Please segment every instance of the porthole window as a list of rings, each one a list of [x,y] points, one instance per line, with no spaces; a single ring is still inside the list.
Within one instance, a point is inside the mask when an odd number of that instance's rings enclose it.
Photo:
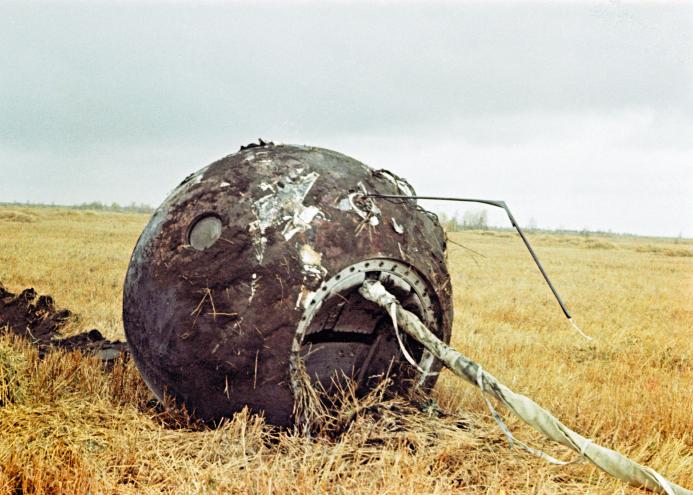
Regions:
[[[213,215],[208,215],[198,219],[189,231],[189,244],[195,249],[201,251],[210,247],[221,237],[222,223],[220,219]]]

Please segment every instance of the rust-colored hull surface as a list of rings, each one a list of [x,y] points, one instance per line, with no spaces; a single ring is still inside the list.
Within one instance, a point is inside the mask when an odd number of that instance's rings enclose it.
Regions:
[[[386,171],[376,171],[353,159],[332,151],[310,147],[271,144],[244,149],[204,168],[181,183],[154,214],[135,247],[125,281],[123,314],[126,334],[134,358],[146,382],[160,398],[166,391],[206,421],[227,417],[247,405],[276,425],[290,425],[293,419],[292,365],[300,355],[311,376],[328,385],[336,370],[354,378],[366,389],[387,371],[404,390],[417,380],[403,359],[386,316],[378,307],[356,298],[354,287],[339,284],[341,277],[361,271],[365,277],[381,276],[397,289],[444,340],[449,341],[452,321],[451,285],[445,262],[445,234],[434,216],[417,207],[413,201],[368,200],[360,193],[410,194],[410,185]],[[421,349],[409,342],[409,350],[416,359],[426,360]],[[436,376],[421,381],[430,388]],[[438,369],[440,364],[430,361],[430,372]]]

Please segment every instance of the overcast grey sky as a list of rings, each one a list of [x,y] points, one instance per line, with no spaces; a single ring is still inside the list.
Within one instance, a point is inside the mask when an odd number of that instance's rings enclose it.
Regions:
[[[0,4],[0,201],[79,203],[93,200],[158,204],[183,176],[259,137],[281,142],[328,147],[407,177],[421,194],[469,196],[507,200],[521,224],[533,218],[540,227],[590,228],[644,234],[693,237],[693,3],[645,4],[618,2],[569,3],[364,3],[224,4],[220,2],[112,3],[98,2]],[[430,208],[454,210],[455,206],[427,204]]]

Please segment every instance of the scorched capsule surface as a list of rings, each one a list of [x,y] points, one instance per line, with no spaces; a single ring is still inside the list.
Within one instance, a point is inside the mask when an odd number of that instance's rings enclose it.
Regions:
[[[432,387],[436,375],[421,376],[404,360],[387,314],[357,294],[364,277],[378,278],[445,341],[449,341],[452,321],[451,288],[445,261],[445,235],[435,216],[419,208],[413,200],[369,199],[362,193],[411,194],[411,185],[387,171],[378,171],[342,154],[313,147],[267,144],[246,148],[209,165],[184,180],[155,212],[134,248],[125,282],[123,314],[126,333],[136,364],[148,385],[160,399],[165,391],[206,421],[226,417],[248,405],[252,411],[263,413],[271,424],[291,425],[297,363],[302,361],[309,376],[329,389],[333,380],[345,375],[355,379],[361,390],[366,390],[388,373],[402,391],[416,384]],[[440,367],[417,343],[404,342],[422,369],[434,372]]]

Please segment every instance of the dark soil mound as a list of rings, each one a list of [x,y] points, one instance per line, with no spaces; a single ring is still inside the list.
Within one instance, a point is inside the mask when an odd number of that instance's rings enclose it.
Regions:
[[[96,329],[68,337],[62,337],[60,330],[68,321],[72,314],[68,309],[57,309],[51,296],[37,294],[33,288],[29,288],[16,295],[8,291],[0,283],[0,334],[9,332],[15,335],[26,338],[38,347],[41,356],[55,349],[62,349],[70,351],[77,350],[100,357],[106,363],[111,363],[119,357],[127,357],[129,353],[127,343],[118,341],[109,341]]]

